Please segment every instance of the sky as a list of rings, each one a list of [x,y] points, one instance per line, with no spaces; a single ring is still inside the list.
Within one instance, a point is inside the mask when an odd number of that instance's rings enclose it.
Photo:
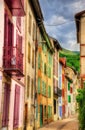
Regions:
[[[44,19],[44,22],[43,20],[47,33],[54,38],[56,38],[62,47],[73,51],[77,51],[81,50],[78,48],[80,48],[78,42],[77,44],[76,31],[75,17],[74,19],[75,14],[83,10],[85,10],[85,0],[39,0],[40,4]]]

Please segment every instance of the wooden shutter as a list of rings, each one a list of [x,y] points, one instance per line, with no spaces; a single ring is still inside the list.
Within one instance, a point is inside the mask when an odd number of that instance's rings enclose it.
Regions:
[[[8,125],[9,117],[9,109],[10,95],[10,85],[9,84],[5,84],[4,91],[4,97],[3,104],[3,108],[2,121],[2,126],[7,126]]]
[[[38,78],[38,93],[40,93],[40,84],[41,80],[42,79]]]
[[[70,90],[70,83],[68,83],[68,90]]]
[[[39,52],[38,57],[38,69],[40,69],[41,60],[41,56]]]
[[[71,101],[71,97],[72,96],[68,95],[68,100],[69,104]]]
[[[4,28],[4,46],[7,46],[8,44],[8,16],[5,10],[5,15]]]
[[[15,88],[15,95],[14,108],[14,127],[18,127],[19,119],[19,111],[20,97],[20,86],[16,85]]]
[[[72,87],[70,87],[70,93],[74,92],[73,91]]]
[[[8,20],[8,46],[12,46],[12,24],[10,20]]]

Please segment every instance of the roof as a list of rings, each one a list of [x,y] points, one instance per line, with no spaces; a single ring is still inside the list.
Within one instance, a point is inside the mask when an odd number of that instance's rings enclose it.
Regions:
[[[80,40],[80,32],[79,28],[80,24],[80,18],[85,12],[85,10],[84,10],[76,14],[75,15],[75,20],[76,24],[77,36],[77,41],[79,44]]]
[[[85,12],[85,10],[82,11],[75,14],[75,18],[77,18],[81,17],[81,14],[82,16]]]
[[[65,66],[66,66],[66,58],[59,58],[59,62]]]
[[[50,36],[49,36],[53,41],[54,42],[54,46],[57,48],[55,49],[62,50],[62,48],[58,41],[59,40],[57,40],[54,38]]]
[[[39,2],[39,0],[30,0],[30,2],[34,11],[34,15],[35,14],[38,21],[41,22],[43,20],[44,20],[41,8]]]

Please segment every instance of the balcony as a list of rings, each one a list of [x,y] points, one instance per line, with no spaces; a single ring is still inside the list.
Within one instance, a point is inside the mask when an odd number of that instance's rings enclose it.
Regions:
[[[6,48],[6,45],[3,49],[3,64],[4,72],[5,72],[9,75],[14,76],[12,75],[17,76],[21,77],[24,76],[23,73],[23,55],[20,50],[16,47],[8,46]]]
[[[63,96],[62,95],[62,90],[60,88],[56,87],[54,87],[54,95],[58,96],[59,97]]]
[[[8,6],[8,7],[12,13],[13,16],[24,16],[25,15],[24,6],[24,0],[5,0],[5,1]]]

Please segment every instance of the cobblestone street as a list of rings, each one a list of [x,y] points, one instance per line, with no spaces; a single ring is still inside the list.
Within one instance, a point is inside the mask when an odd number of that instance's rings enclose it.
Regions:
[[[78,121],[76,117],[76,116],[73,117],[61,120],[54,122],[51,123],[42,128],[38,129],[39,130],[78,130]]]

